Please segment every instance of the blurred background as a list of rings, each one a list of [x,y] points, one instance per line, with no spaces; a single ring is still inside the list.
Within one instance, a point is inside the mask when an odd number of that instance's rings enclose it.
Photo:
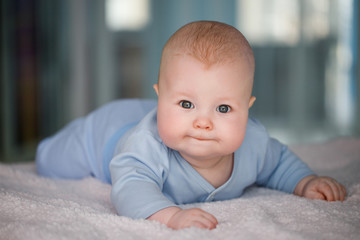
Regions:
[[[360,65],[358,60],[359,50],[359,4],[356,0],[155,0],[1,0],[1,83],[0,162],[30,161],[34,159],[35,150],[39,140],[54,133],[73,119],[85,115],[94,109],[112,100],[122,98],[157,98],[151,86],[157,81],[158,70],[162,47],[170,35],[182,25],[195,20],[217,20],[233,25],[245,34],[254,49],[256,64],[255,80],[253,94],[258,98],[251,110],[251,115],[259,119],[268,129],[271,135],[288,144],[296,144],[320,142],[342,136],[360,136]]]

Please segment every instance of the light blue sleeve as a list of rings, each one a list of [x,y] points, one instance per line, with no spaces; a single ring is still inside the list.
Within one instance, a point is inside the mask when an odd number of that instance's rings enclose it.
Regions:
[[[132,133],[123,145],[122,143],[119,150],[121,153],[114,157],[110,163],[110,169],[113,187],[112,185],[111,199],[119,215],[134,218],[147,218],[159,210],[176,205],[171,201],[162,193],[163,185],[168,173],[169,165],[167,158],[167,148],[157,139],[149,133],[141,131],[139,133],[135,128],[134,133]]]
[[[256,182],[258,184],[270,188],[282,191],[289,193],[293,193],[294,190],[299,181],[305,177],[314,173],[302,160],[285,145],[281,143],[277,140],[269,137],[264,127],[254,119],[253,123],[257,125],[259,138],[261,135],[261,140],[258,141],[262,150],[259,150],[259,146],[257,146],[260,153],[261,153],[262,157],[258,158],[258,174]]]
[[[41,141],[37,149],[36,160],[36,165],[38,174],[48,177],[57,178],[62,178],[79,179],[93,175],[96,173],[96,169],[93,163],[93,155],[91,151],[88,151],[90,142],[85,140],[89,138],[89,133],[86,129],[89,124],[87,118],[80,118],[73,121],[56,134]]]
[[[280,142],[273,138],[269,138],[265,159],[264,166],[261,173],[259,174],[257,182],[267,187],[290,193],[293,193],[296,186],[300,180],[309,175],[315,174],[297,155],[296,155],[285,145],[281,144]]]
[[[37,149],[36,160],[37,171],[41,175],[54,178],[64,178],[79,179],[92,176],[104,182],[109,182],[106,176],[108,169],[103,167],[103,157],[106,146],[109,141],[116,132],[131,123],[139,121],[152,109],[156,106],[156,102],[151,100],[129,99],[121,99],[106,104],[90,113],[86,116],[75,120],[68,124],[62,129],[52,136],[45,139],[40,143]]]

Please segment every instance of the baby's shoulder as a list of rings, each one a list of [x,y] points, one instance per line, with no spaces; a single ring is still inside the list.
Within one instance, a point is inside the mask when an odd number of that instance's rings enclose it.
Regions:
[[[243,141],[241,145],[237,150],[234,155],[236,159],[244,164],[249,164],[254,167],[263,160],[266,153],[267,146],[269,141],[269,137],[265,128],[259,121],[253,118],[249,118],[247,124],[245,136]]]
[[[161,139],[158,133],[156,118],[156,108],[147,115],[134,127],[125,134],[121,139],[118,144],[119,149],[121,152],[128,151],[146,152],[150,152],[154,153],[155,152],[163,154],[169,151]]]
[[[256,136],[263,137],[268,136],[268,133],[266,129],[262,123],[258,120],[254,118],[249,118],[247,123],[246,132],[248,134],[254,135]]]
[[[157,111],[158,110],[154,109],[148,113],[132,130],[130,133],[131,136],[140,140],[142,139],[151,141],[158,144],[161,144],[162,142],[158,132],[157,123]]]
[[[248,121],[246,129],[245,137],[242,144],[242,149],[246,149],[249,151],[259,152],[262,149],[266,148],[267,145],[269,140],[269,136],[264,126],[257,120],[253,118],[249,118]]]

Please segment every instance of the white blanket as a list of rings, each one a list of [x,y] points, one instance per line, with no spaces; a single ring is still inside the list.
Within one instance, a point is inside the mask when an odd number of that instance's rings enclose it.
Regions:
[[[318,173],[334,177],[347,186],[348,194],[346,201],[342,202],[328,202],[317,200],[310,200],[268,189],[253,187],[247,190],[241,198],[227,201],[189,205],[185,207],[199,207],[215,215],[220,223],[215,230],[208,230],[192,228],[174,231],[159,223],[145,220],[134,220],[124,217],[118,216],[111,204],[109,196],[111,187],[93,178],[89,178],[79,181],[45,179],[37,175],[34,163],[15,165],[0,164],[0,239],[104,239],[239,239],[360,239],[360,139],[344,138],[326,143],[297,146],[291,148]]]

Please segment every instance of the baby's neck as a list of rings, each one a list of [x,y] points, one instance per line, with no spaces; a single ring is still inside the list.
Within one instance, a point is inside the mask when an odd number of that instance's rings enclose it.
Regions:
[[[226,183],[231,176],[233,169],[233,154],[229,154],[231,155],[222,156],[221,158],[209,160],[199,160],[195,162],[190,160],[190,161],[187,160],[192,167],[206,180],[215,188],[217,188],[221,186]]]

